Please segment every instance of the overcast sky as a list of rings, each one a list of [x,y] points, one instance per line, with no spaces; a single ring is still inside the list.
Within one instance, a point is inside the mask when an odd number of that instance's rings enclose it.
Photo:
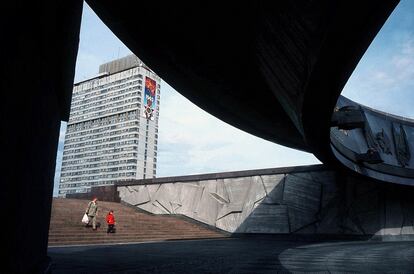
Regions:
[[[162,81],[161,88],[157,177],[250,169],[316,164],[320,163],[313,155],[274,144],[241,131],[217,119],[191,103],[166,83]],[[360,62],[347,84],[342,94],[357,102],[395,114],[414,118],[414,1],[403,0],[390,17]],[[132,52],[105,26],[85,2],[82,18],[80,42],[76,68],[75,82],[88,78],[97,74],[100,64],[128,55]],[[54,194],[57,194],[59,177],[66,124],[62,123],[58,152]]]

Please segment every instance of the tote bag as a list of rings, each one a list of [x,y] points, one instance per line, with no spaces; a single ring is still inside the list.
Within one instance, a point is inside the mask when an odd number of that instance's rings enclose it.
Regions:
[[[82,222],[82,223],[86,223],[85,224],[89,223],[89,219],[86,213],[83,215]]]

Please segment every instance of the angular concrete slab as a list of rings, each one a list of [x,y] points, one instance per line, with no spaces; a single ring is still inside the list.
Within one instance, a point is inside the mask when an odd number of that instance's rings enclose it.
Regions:
[[[300,208],[290,207],[289,205],[288,210],[289,217],[290,231],[293,233],[319,220],[317,218],[316,213],[315,213],[304,208]]]
[[[173,202],[170,202],[170,203],[172,210],[172,214],[179,214],[177,213],[178,209],[183,205],[179,204]]]
[[[134,205],[142,204],[142,198],[140,193],[135,191],[129,192],[129,190],[125,191],[123,196],[121,200],[129,204]]]
[[[335,172],[331,171],[316,171],[312,172],[309,172],[309,173],[313,180],[322,184],[327,185],[335,184],[336,178]]]
[[[237,229],[236,232],[245,233],[289,233],[289,229],[288,210],[287,206],[281,205],[274,205],[262,204],[257,206],[254,210],[242,224],[241,223],[240,229]]]
[[[231,213],[233,214],[229,214],[221,218],[216,221],[216,227],[225,231],[232,233],[236,231],[236,230],[240,225],[241,224],[240,219],[241,213]]]
[[[166,207],[162,204],[160,203],[156,200],[155,202],[152,202],[152,205],[157,208],[159,209],[159,211],[164,212],[160,214],[171,214],[171,209],[169,204],[168,207]]]
[[[123,198],[131,193],[127,187],[123,186],[124,187],[119,187],[117,188],[119,195],[120,199],[123,200]]]
[[[157,192],[160,187],[160,184],[149,184],[151,185],[147,185],[147,187],[151,201],[155,201],[155,196]]]
[[[154,206],[151,202],[149,203],[142,204],[137,206],[137,208],[147,211],[154,214],[166,214],[165,211],[166,210],[162,210],[156,206]]]
[[[220,211],[219,211],[217,216],[217,220],[219,220],[226,216],[230,214],[239,213],[241,213],[244,205],[240,203],[236,204],[232,204],[228,203],[230,204],[224,204]]]
[[[284,174],[277,174],[273,175],[262,175],[260,176],[261,178],[267,194],[268,195],[273,192],[274,188],[281,183],[282,183],[285,176]],[[273,197],[277,200],[282,200],[282,197]]]
[[[196,213],[198,204],[201,198],[203,191],[203,187],[200,187],[197,182],[193,182],[195,183],[181,183],[180,199],[182,206],[175,211],[179,214],[182,214],[190,217],[194,217],[195,213]]]
[[[272,176],[261,176],[262,181],[264,185],[267,195],[264,200],[263,203],[270,204],[283,204],[284,181],[285,175],[281,176],[270,175]]]
[[[210,194],[215,198],[220,202],[223,203],[229,203],[230,201],[229,195],[226,188],[224,184],[224,180],[223,179],[220,179],[216,180],[216,192]]]
[[[316,233],[327,234],[339,234],[343,233],[342,223],[342,219],[340,215],[339,209],[336,204],[333,204],[333,203],[328,206],[322,209],[322,210],[317,218],[317,219],[321,220],[316,224]]]
[[[200,200],[197,206],[196,211],[195,218],[210,225],[214,226],[216,221],[219,210],[221,210],[223,204],[219,202],[216,198],[215,198],[210,194],[216,192],[217,184],[216,180],[211,180],[207,181],[200,182],[200,187],[203,187],[204,191],[203,192]]]
[[[399,202],[395,201],[394,202],[394,203],[387,204],[385,208],[385,228],[382,230],[383,234],[381,235],[400,235],[404,222],[404,218],[401,206]]]
[[[301,178],[306,180],[313,181],[314,181],[314,178],[310,172],[299,172],[295,173],[289,174],[289,176],[293,176]]]
[[[146,185],[141,185],[137,186],[132,187],[135,191],[136,199],[136,203],[135,205],[143,204],[148,202],[151,200],[148,189]]]
[[[172,203],[176,204],[177,205],[181,205],[182,203],[180,199],[180,195],[179,190],[181,189],[178,189],[177,184],[162,184],[156,193],[154,199],[166,209],[171,213],[175,211],[172,207]]]
[[[285,179],[285,184],[284,189],[283,200],[289,207],[293,207],[300,210],[305,214],[316,214],[319,210],[320,204],[321,190],[321,186],[319,183],[312,181],[293,175],[287,175]]]
[[[248,218],[254,208],[255,204],[263,200],[266,196],[266,192],[261,179],[260,176],[251,177],[252,179],[245,201],[242,212],[243,212],[242,219],[241,221],[244,221],[244,219]]]
[[[250,185],[252,181],[252,177],[243,177],[241,178],[224,179],[224,186],[229,196],[229,202],[231,203],[244,204],[247,194]]]

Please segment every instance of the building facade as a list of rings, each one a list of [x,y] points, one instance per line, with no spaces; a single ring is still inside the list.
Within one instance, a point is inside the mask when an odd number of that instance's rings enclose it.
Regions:
[[[70,115],[66,131],[59,188],[59,196],[64,196],[71,193],[81,193],[88,192],[91,186],[111,185],[118,181],[156,177],[159,108],[160,102],[160,78],[140,61],[135,55],[125,57],[99,66],[99,73],[96,77],[74,84]]]

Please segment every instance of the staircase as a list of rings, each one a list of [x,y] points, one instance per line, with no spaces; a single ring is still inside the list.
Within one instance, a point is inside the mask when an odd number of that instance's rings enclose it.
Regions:
[[[152,215],[139,212],[135,209],[118,203],[97,201],[99,208],[97,220],[102,225],[95,231],[81,223],[81,219],[88,204],[88,200],[57,198],[53,198],[52,210],[49,233],[49,246],[76,245],[125,243],[153,241],[194,239],[217,238],[227,237],[227,235],[216,230],[210,229],[196,223],[172,216],[168,216]],[[107,227],[105,218],[110,209],[114,210],[114,214],[116,222],[116,233],[106,234]]]

